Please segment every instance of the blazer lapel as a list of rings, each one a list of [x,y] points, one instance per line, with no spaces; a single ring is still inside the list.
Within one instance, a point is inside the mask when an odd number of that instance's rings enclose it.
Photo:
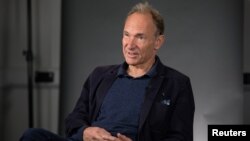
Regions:
[[[155,98],[158,92],[160,87],[161,87],[162,81],[164,80],[164,76],[161,75],[159,76],[160,75],[153,77],[148,86],[146,92],[145,99],[142,105],[142,109],[140,115],[139,128],[139,132],[140,132],[143,125],[149,113]]]
[[[109,74],[105,76],[104,77],[102,81],[100,83],[99,87],[97,88],[96,95],[96,104],[94,110],[95,108],[95,111],[93,115],[94,116],[93,119],[94,120],[97,118],[99,110],[101,106],[105,96],[115,80],[117,75],[115,74],[117,74],[117,70],[112,70],[114,71],[109,72]]]

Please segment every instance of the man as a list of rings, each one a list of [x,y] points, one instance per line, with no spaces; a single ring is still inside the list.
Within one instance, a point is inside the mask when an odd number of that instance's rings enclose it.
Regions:
[[[66,121],[67,134],[70,135],[80,128],[83,133],[84,141],[91,140],[111,140],[116,136],[120,137],[120,134],[124,135],[127,140],[151,141],[168,140],[180,140],[191,141],[193,134],[193,128],[194,105],[193,96],[189,80],[187,77],[170,68],[163,66],[156,54],[158,50],[164,42],[164,26],[163,19],[158,12],[146,3],[139,3],[129,13],[125,22],[122,41],[123,49],[123,54],[126,62],[121,65],[101,67],[97,68],[90,76],[85,84],[80,98],[74,110],[69,116]]]
[[[132,8],[127,17],[124,26],[122,42],[123,49],[123,53],[125,60],[124,64],[110,66],[98,67],[92,72],[85,83],[80,97],[73,111],[66,119],[66,128],[67,140],[101,141],[193,141],[193,132],[194,102],[190,81],[188,77],[162,64],[159,58],[156,54],[164,42],[164,24],[163,19],[157,10],[153,9],[148,3],[139,3]],[[23,141],[32,135],[39,132],[37,131],[29,132],[23,136]]]

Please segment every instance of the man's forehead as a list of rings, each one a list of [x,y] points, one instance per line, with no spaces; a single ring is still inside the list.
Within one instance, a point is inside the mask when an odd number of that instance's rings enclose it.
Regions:
[[[141,13],[135,12],[137,13],[134,13],[128,16],[125,22],[125,23],[129,22],[142,23],[153,23],[153,19],[151,14],[149,13]]]
[[[132,25],[135,26],[152,26],[156,27],[155,25],[152,17],[151,14],[147,13],[149,14],[144,13],[146,14],[140,13],[134,13],[130,15],[129,15],[126,20],[125,22],[125,26],[129,26],[127,25],[132,26]]]
[[[155,25],[154,24],[150,14],[143,14],[139,13],[135,13],[129,16],[128,17],[125,23],[124,28],[124,32],[126,31],[127,33],[136,34],[145,34],[147,32],[155,32],[155,30],[157,30]]]

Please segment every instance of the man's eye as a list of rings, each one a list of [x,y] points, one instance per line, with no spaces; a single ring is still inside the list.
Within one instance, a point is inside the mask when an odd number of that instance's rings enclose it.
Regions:
[[[143,40],[145,38],[142,36],[138,36],[138,39]]]
[[[128,37],[130,35],[127,33],[125,33],[122,35]]]

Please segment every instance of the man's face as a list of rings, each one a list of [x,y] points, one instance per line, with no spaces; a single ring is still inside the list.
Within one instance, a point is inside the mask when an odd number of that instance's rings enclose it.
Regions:
[[[125,22],[122,41],[123,49],[123,54],[125,58],[125,60],[129,65],[136,66],[145,65],[154,59],[156,54],[157,49],[159,49],[161,45],[159,42],[158,37],[156,34],[157,29],[153,22],[153,20],[150,14],[147,14],[135,13],[129,16],[128,16]]]

